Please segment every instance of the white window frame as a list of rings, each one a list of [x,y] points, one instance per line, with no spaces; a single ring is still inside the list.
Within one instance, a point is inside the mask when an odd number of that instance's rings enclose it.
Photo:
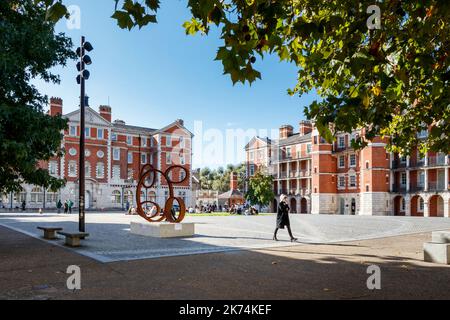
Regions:
[[[49,161],[48,166],[48,170],[50,175],[54,175],[53,176],[58,174],[58,163],[55,161]]]
[[[116,161],[120,161],[120,148],[113,148],[113,160]],[[116,155],[118,156],[117,158]],[[117,154],[115,153],[117,152]]]
[[[172,164],[172,159],[171,154],[170,152],[166,152],[166,164]]]
[[[166,146],[171,147],[172,145],[172,137],[170,135],[166,135]]]
[[[350,175],[349,178],[349,188],[356,188],[357,186],[357,176],[355,175]],[[354,179],[354,185],[352,185],[352,179]]]
[[[183,136],[180,136],[179,139],[179,148],[185,148],[185,140]]]
[[[133,145],[133,136],[129,135],[126,136],[126,141],[127,145]]]
[[[111,133],[111,141],[117,141],[118,140],[118,136],[117,133]]]
[[[105,172],[105,167],[103,162],[98,162],[96,166],[96,177],[99,178],[104,178]]]
[[[97,139],[102,140],[104,139],[104,129],[101,128],[97,128]]]
[[[357,154],[350,154],[349,157],[349,167],[356,167],[357,162],[356,155]],[[354,157],[354,164],[352,164],[352,157]]]
[[[77,126],[75,125],[70,125],[69,128],[69,135],[72,136],[77,136]],[[72,128],[74,131],[74,133],[72,133]]]
[[[341,168],[345,168],[345,157],[344,155],[340,155],[338,159],[338,167]],[[343,164],[341,164],[341,159],[343,160]]]
[[[402,186],[406,186],[407,182],[407,176],[406,172],[401,172],[400,175],[400,185]],[[404,180],[404,184],[403,182]]]
[[[338,176],[338,188],[341,189],[345,189],[346,187],[346,181],[345,176],[341,175],[342,176]],[[340,183],[343,181],[343,184]]]
[[[91,136],[91,128],[89,127],[85,127],[85,136],[86,138],[90,138]]]
[[[141,153],[141,164],[147,164],[147,154],[145,153]]]
[[[68,176],[71,177],[76,177],[77,175],[77,162],[75,161],[69,161],[68,166]],[[73,170],[70,169],[72,168]]]
[[[338,148],[341,149],[345,148],[345,136],[339,136],[338,139]]]
[[[132,164],[133,162],[133,153],[132,151],[128,151],[127,156],[127,162],[128,164]]]

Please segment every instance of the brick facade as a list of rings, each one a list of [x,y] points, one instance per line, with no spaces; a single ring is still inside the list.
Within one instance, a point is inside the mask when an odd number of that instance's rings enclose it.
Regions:
[[[278,140],[256,137],[246,146],[247,160],[247,178],[249,178],[258,170],[264,169],[274,177],[274,191],[277,196],[270,209],[275,210],[281,194],[288,194],[291,212],[300,213],[327,214],[436,216],[449,217],[450,206],[449,177],[449,155],[430,153],[421,160],[417,153],[410,157],[403,157],[386,152],[386,141],[376,137],[365,149],[355,151],[351,145],[351,141],[360,135],[361,131],[355,131],[351,134],[344,133],[337,135],[337,140],[332,144],[326,143],[312,123],[307,121],[301,121],[296,134],[290,125],[281,126]]]

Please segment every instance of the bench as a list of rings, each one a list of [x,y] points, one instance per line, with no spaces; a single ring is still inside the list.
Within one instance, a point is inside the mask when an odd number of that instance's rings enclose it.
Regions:
[[[441,264],[450,265],[450,232],[445,231],[432,232],[432,241],[424,244],[424,261],[429,262]]]
[[[63,229],[64,228],[56,227],[37,227],[37,229],[45,231],[44,232],[44,239],[53,240],[57,239],[56,234],[57,231],[62,231]]]
[[[56,232],[59,234],[65,236],[65,243],[67,246],[74,247],[79,247],[81,244],[80,240],[82,239],[86,239],[84,238],[89,236],[89,234],[88,233],[80,232],[75,233],[63,232]]]

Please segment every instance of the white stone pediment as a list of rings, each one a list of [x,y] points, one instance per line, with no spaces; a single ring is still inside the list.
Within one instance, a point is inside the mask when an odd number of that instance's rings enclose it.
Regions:
[[[85,110],[85,121],[86,125],[91,126],[111,126],[111,123],[106,120],[99,114],[95,111],[89,107],[88,106]],[[80,121],[80,110],[77,110],[64,116],[66,118],[70,121],[69,122],[75,123],[79,123]]]

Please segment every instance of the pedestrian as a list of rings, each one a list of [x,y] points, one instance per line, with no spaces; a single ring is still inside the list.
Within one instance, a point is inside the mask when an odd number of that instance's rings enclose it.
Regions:
[[[23,200],[21,205],[22,209],[22,211],[25,211],[26,209],[26,204],[25,200]]]
[[[57,213],[59,214],[62,207],[62,203],[61,200],[58,200],[57,207]]]
[[[277,213],[276,228],[274,233],[273,240],[278,241],[277,237],[277,233],[279,229],[284,229],[285,226],[287,229],[292,242],[294,242],[298,240],[298,239],[293,236],[292,233],[290,226],[289,213],[290,209],[287,203],[288,196],[284,195],[284,194],[280,196],[280,204],[279,202]]]
[[[70,215],[72,213],[72,209],[73,203],[69,198],[68,203],[68,211]]]
[[[68,203],[67,199],[64,203],[64,214],[67,214],[68,212]]]

